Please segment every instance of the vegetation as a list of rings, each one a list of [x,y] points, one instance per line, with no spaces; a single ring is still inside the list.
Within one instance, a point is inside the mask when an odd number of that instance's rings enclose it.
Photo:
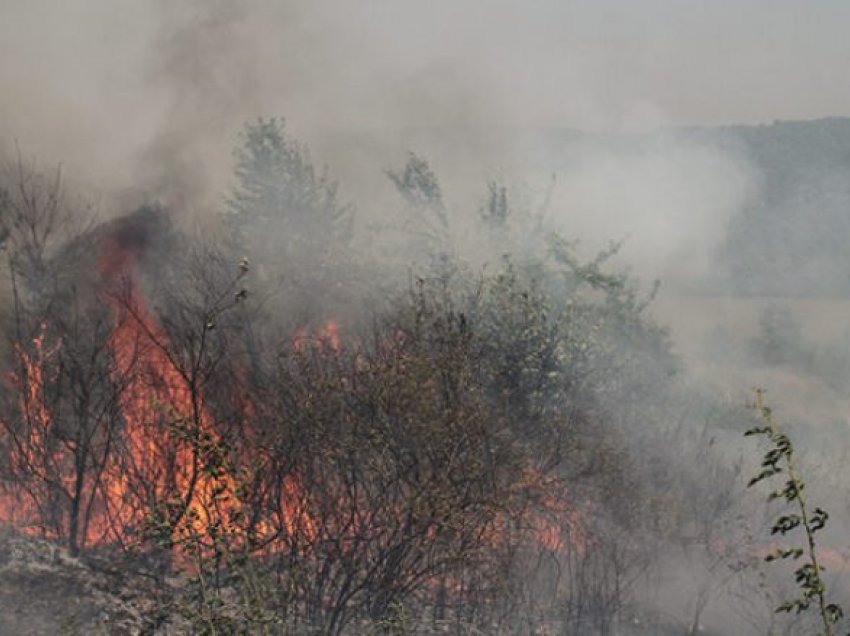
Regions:
[[[704,131],[695,135],[722,146],[734,148],[758,170],[759,187],[742,210],[732,218],[718,261],[726,270],[731,287],[741,293],[759,296],[800,296],[809,297],[846,295],[848,288],[845,274],[850,264],[841,237],[846,236],[848,219],[845,213],[850,196],[845,177],[848,167],[847,144],[850,139],[850,122],[845,118],[826,118],[808,122],[776,122],[770,126],[731,127],[712,132]]]
[[[355,210],[338,200],[335,182],[313,166],[307,148],[286,135],[279,119],[247,124],[236,150],[236,186],[221,217],[225,238],[182,234],[156,205],[98,225],[59,196],[62,185],[21,169],[7,178],[0,201],[12,303],[1,317],[8,342],[2,363],[13,379],[0,387],[0,516],[27,532],[61,542],[75,555],[119,554],[124,568],[140,568],[173,591],[148,618],[151,630],[164,624],[193,633],[543,633],[584,634],[700,632],[702,616],[729,580],[753,568],[722,540],[735,531],[737,465],[726,461],[719,437],[741,414],[679,383],[680,367],[666,331],[647,314],[655,294],[612,266],[619,244],[584,259],[577,245],[549,229],[540,211],[523,209],[503,183],[487,183],[483,208],[469,210],[470,236],[454,240],[460,212],[449,207],[434,170],[417,154],[387,175],[398,191],[404,247],[380,259],[356,255],[351,243]],[[674,553],[702,576],[680,617],[659,617],[646,594]],[[823,591],[821,578],[812,578],[803,601]],[[486,267],[473,266],[470,253],[485,254]],[[803,511],[807,530],[823,519]]]
[[[761,470],[749,482],[749,487],[784,474],[786,484],[769,494],[769,500],[780,499],[793,506],[797,510],[778,516],[772,524],[771,535],[785,536],[795,531],[803,531],[803,547],[781,547],[773,550],[763,558],[769,562],[779,559],[798,560],[803,557],[803,563],[794,570],[794,576],[801,593],[798,597],[783,602],[776,608],[776,612],[802,612],[813,608],[818,612],[824,636],[835,635],[835,625],[845,616],[841,606],[827,601],[827,589],[823,574],[824,568],[819,556],[815,539],[816,533],[825,528],[829,515],[823,508],[815,507],[813,511],[803,491],[805,486],[797,466],[793,444],[787,436],[778,430],[774,422],[771,408],[765,403],[763,390],[757,390],[753,406],[760,419],[760,424],[746,431],[745,435],[760,435],[766,437],[770,445],[761,462]]]

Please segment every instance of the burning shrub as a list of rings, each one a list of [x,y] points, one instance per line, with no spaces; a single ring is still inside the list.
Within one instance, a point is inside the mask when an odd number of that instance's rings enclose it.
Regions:
[[[578,263],[560,242],[554,242],[555,259],[507,261],[496,274],[474,278],[447,252],[436,258],[438,275],[424,275],[386,310],[372,312],[373,330],[357,332],[365,317],[330,316],[317,297],[299,329],[285,329],[303,314],[299,302],[286,317],[268,318],[243,285],[251,283],[249,260],[176,233],[162,210],[148,208],[78,235],[45,261],[45,272],[64,271],[70,258],[79,274],[76,286],[35,286],[23,278],[18,289],[10,380],[3,386],[3,519],[66,544],[72,552],[100,550],[147,555],[165,571],[176,568],[190,579],[171,609],[205,632],[283,625],[286,630],[339,633],[364,621],[383,626],[403,616],[478,624],[484,630],[518,628],[518,611],[576,627],[612,624],[644,555],[628,532],[638,524],[634,492],[625,480],[630,467],[614,421],[626,419],[600,407],[602,396],[633,396],[671,371],[663,333],[641,317],[642,304],[623,279],[602,272],[605,255],[588,265]],[[296,152],[287,156],[322,202],[334,201],[330,187]],[[257,159],[276,132],[261,122],[251,143]],[[619,349],[625,338],[641,341],[626,358]],[[260,205],[245,192],[240,205]]]

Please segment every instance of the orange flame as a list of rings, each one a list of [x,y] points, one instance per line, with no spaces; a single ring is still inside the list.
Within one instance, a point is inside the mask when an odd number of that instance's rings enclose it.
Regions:
[[[20,345],[15,345],[15,354],[20,366],[18,373],[11,373],[9,380],[18,390],[18,405],[25,431],[9,443],[8,464],[16,474],[31,474],[36,478],[21,490],[5,489],[0,499],[0,515],[5,522],[29,533],[55,539],[58,535],[56,528],[46,527],[39,513],[37,502],[47,500],[46,484],[67,482],[67,476],[63,474],[61,456],[58,451],[47,444],[52,420],[45,394],[45,380],[43,370],[58,351],[58,344],[46,346],[46,325],[42,324],[37,334],[32,340],[32,354]]]
[[[119,534],[115,539],[122,540],[128,529],[139,530],[152,507],[169,507],[169,522],[179,521],[176,534],[196,533],[204,536],[214,527],[219,530],[229,525],[238,513],[235,482],[222,465],[222,443],[209,417],[200,386],[176,362],[167,337],[149,312],[139,291],[132,254],[119,253],[115,246],[110,246],[101,265],[104,275],[112,278],[122,272],[127,293],[122,297],[111,297],[117,324],[110,339],[115,359],[115,382],[123,385],[120,407],[126,423],[124,464],[111,466],[109,477],[110,523]],[[220,470],[208,470],[210,459]]]
[[[120,392],[119,406],[123,421],[118,448],[108,454],[98,483],[87,486],[93,512],[85,527],[83,545],[116,544],[126,546],[145,535],[160,512],[167,542],[208,545],[222,535],[233,542],[245,541],[239,485],[242,475],[233,470],[199,384],[188,365],[182,365],[167,335],[146,306],[136,274],[135,254],[114,242],[106,244],[99,265],[104,281],[113,294],[105,296],[116,321],[109,340],[114,360],[111,379]],[[25,414],[30,429],[25,449],[10,450],[10,464],[28,462],[27,470],[49,470],[56,474],[37,476],[57,480],[71,490],[71,458],[48,444],[53,418],[46,399],[44,374],[61,343],[47,345],[45,326],[32,342],[32,352],[16,349],[22,371],[13,379],[19,387],[21,413]],[[562,482],[529,470],[515,486],[535,498],[535,505],[518,512],[538,547],[561,554],[569,547],[583,551],[588,542],[577,511],[571,507]],[[270,540],[269,551],[283,550],[286,537],[298,537],[305,545],[314,545],[322,535],[340,530],[311,516],[308,497],[296,476],[285,477],[280,487],[278,511],[254,522],[253,532],[261,537],[283,536],[280,544]],[[299,329],[293,337],[294,350],[337,356],[343,351],[338,324],[331,320],[308,336],[307,329]],[[32,497],[0,496],[0,519],[19,526],[38,525],[40,516]],[[505,542],[515,521],[506,512],[481,531],[481,536],[495,545]],[[367,506],[357,513],[357,528],[376,524]],[[249,423],[256,418],[256,406],[248,400],[243,415]],[[340,509],[348,509],[351,502],[339,501]]]

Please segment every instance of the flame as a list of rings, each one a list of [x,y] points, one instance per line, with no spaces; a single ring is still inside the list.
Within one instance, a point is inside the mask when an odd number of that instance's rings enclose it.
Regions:
[[[116,249],[109,249],[102,266],[105,276],[114,278],[116,272],[123,272],[126,293],[112,300],[117,323],[111,337],[116,363],[116,381],[124,384],[121,407],[126,423],[126,465],[115,467],[108,499],[115,511],[110,517],[123,535],[144,523],[151,507],[164,505],[171,515],[172,541],[189,540],[190,545],[199,538],[207,543],[220,538],[245,544],[248,530],[239,523],[244,517],[239,495],[239,476],[224,452],[224,445],[206,406],[202,390],[176,362],[167,337],[147,308],[135,277],[136,269],[132,253],[116,258]],[[267,537],[301,535],[312,539],[316,534],[316,525],[305,506],[305,496],[296,478],[289,475],[280,486],[279,518],[258,519],[251,530],[259,544]],[[326,346],[337,352],[341,345],[336,324],[328,323],[317,335],[315,342],[322,352]],[[248,425],[245,435],[250,435],[256,408],[250,399],[242,406]],[[241,457],[241,466],[257,465],[257,457]],[[145,498],[137,495],[139,483],[145,487]]]
[[[342,341],[340,336],[338,323],[332,320],[327,322],[310,334],[305,327],[299,327],[296,331],[292,338],[293,346],[297,352],[306,353],[311,346],[315,352],[320,354],[328,352],[339,354],[342,349]]]
[[[516,498],[519,508],[505,510],[496,515],[482,531],[482,539],[491,546],[498,547],[507,545],[518,536],[528,536],[537,548],[554,554],[565,555],[571,552],[584,554],[591,544],[580,510],[573,504],[566,484],[556,477],[547,475],[533,469],[526,469],[512,488],[514,494],[521,495]]]
[[[525,473],[518,486],[534,496],[537,500],[529,515],[534,539],[538,546],[551,552],[563,554],[571,549],[581,554],[587,550],[590,542],[581,513],[576,505],[572,505],[567,486],[564,482],[556,477],[542,474],[538,471],[529,469]]]
[[[39,534],[48,538],[58,538],[59,530],[44,525],[37,504],[48,498],[45,485],[50,482],[66,482],[67,478],[61,474],[61,456],[45,442],[49,436],[52,419],[45,395],[45,379],[43,370],[56,353],[59,344],[47,345],[46,325],[41,324],[38,333],[31,339],[32,351],[28,351],[20,345],[15,345],[15,353],[19,366],[19,372],[10,374],[10,383],[17,389],[19,410],[25,431],[10,441],[9,446],[8,465],[15,475],[31,475],[35,478],[21,490],[5,488],[0,498],[0,515],[5,522],[34,534]],[[10,430],[7,423],[3,422],[3,428]]]
[[[116,388],[122,424],[114,446],[107,454],[98,479],[86,483],[83,498],[90,502],[91,513],[82,526],[81,546],[117,545],[128,548],[154,533],[178,551],[182,545],[200,545],[212,551],[218,539],[245,545],[249,539],[240,485],[248,483],[273,459],[229,455],[198,382],[192,375],[191,366],[181,362],[166,333],[147,306],[137,275],[136,254],[115,241],[104,243],[99,266],[114,324],[109,340],[113,361],[111,380]],[[277,506],[266,506],[264,516],[251,522],[250,537],[271,552],[318,550],[323,542],[347,551],[346,528],[373,528],[368,535],[381,537],[382,517],[369,507],[369,501],[339,500],[329,519],[319,519],[311,508],[311,494],[303,488],[296,472],[278,483]],[[67,448],[50,446],[50,429],[55,423],[45,391],[49,378],[45,376],[62,342],[49,343],[45,324],[29,346],[15,349],[21,371],[12,379],[20,395],[18,407],[28,425],[25,445],[9,449],[9,465],[35,474],[34,482],[53,480],[72,491],[73,457]],[[492,546],[505,545],[515,536],[517,520],[538,547],[553,553],[564,553],[569,547],[583,551],[588,544],[578,512],[570,504],[564,483],[529,469],[513,487],[526,494],[527,506],[501,513],[477,531]],[[50,500],[42,491],[28,494],[7,489],[0,497],[0,520],[59,539],[63,526],[48,526],[36,503]],[[338,358],[344,349],[337,322],[329,321],[311,332],[301,327],[292,338],[293,350]],[[246,440],[251,441],[258,408],[249,397],[242,406]],[[402,350],[403,334],[384,345],[391,350]],[[247,443],[241,453],[260,452]],[[369,362],[354,357],[358,369]]]
[[[99,266],[112,293],[120,280],[126,293],[105,295],[116,321],[109,340],[114,360],[111,377],[120,394],[119,405],[124,425],[120,440],[106,457],[95,478],[88,479],[76,495],[89,512],[77,528],[66,528],[69,518],[46,524],[46,518],[59,512],[40,510],[53,494],[69,501],[74,492],[74,445],[57,442],[50,429],[57,423],[45,396],[48,369],[54,368],[53,359],[62,342],[47,345],[47,326],[43,324],[28,349],[18,345],[15,351],[20,371],[9,378],[18,395],[22,429],[13,431],[8,422],[3,422],[9,451],[8,464],[14,475],[0,497],[0,519],[33,534],[57,539],[64,532],[82,531],[79,546],[110,544],[126,545],[144,535],[152,521],[152,511],[162,511],[172,543],[191,536],[208,536],[230,530],[239,513],[235,481],[226,469],[222,442],[209,416],[200,387],[177,365],[166,336],[146,307],[135,277],[135,256],[114,243],[106,243]]]
[[[206,536],[229,526],[238,515],[236,484],[226,469],[221,440],[208,413],[200,386],[176,361],[167,337],[148,310],[135,277],[135,260],[132,253],[122,253],[116,245],[109,245],[100,264],[104,277],[113,278],[121,272],[126,292],[122,295],[109,297],[117,323],[110,340],[115,359],[114,381],[122,386],[121,409],[126,425],[125,436],[126,452],[109,470],[108,500],[110,508],[109,521],[119,541],[130,531],[141,530],[152,507],[167,510],[165,522],[172,524],[173,541],[192,534]]]

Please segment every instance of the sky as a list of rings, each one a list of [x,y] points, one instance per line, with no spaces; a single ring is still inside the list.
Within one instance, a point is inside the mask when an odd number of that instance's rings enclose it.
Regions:
[[[173,173],[202,172],[200,162],[229,164],[230,152],[242,123],[258,116],[285,116],[290,132],[309,141],[314,130],[389,130],[421,126],[566,127],[589,131],[628,132],[675,126],[751,123],[850,115],[850,84],[841,78],[850,55],[850,2],[833,0],[336,0],[4,0],[0,5],[0,148],[17,148],[45,163],[59,162],[96,183],[149,183],[162,178],[164,161]]]
[[[103,124],[103,115],[144,117],[139,102],[151,100],[150,109],[158,112],[170,98],[160,76],[169,73],[169,46],[204,27],[217,37],[183,52],[199,56],[197,71],[211,74],[220,94],[245,101],[246,110],[261,104],[309,120],[309,124],[350,125],[491,123],[509,125],[552,125],[611,130],[660,125],[747,123],[850,114],[850,85],[839,77],[850,55],[850,3],[838,0],[475,0],[206,1],[116,0],[4,0],[0,13],[0,74],[2,127],[31,132],[41,117],[65,113],[93,132]]]

